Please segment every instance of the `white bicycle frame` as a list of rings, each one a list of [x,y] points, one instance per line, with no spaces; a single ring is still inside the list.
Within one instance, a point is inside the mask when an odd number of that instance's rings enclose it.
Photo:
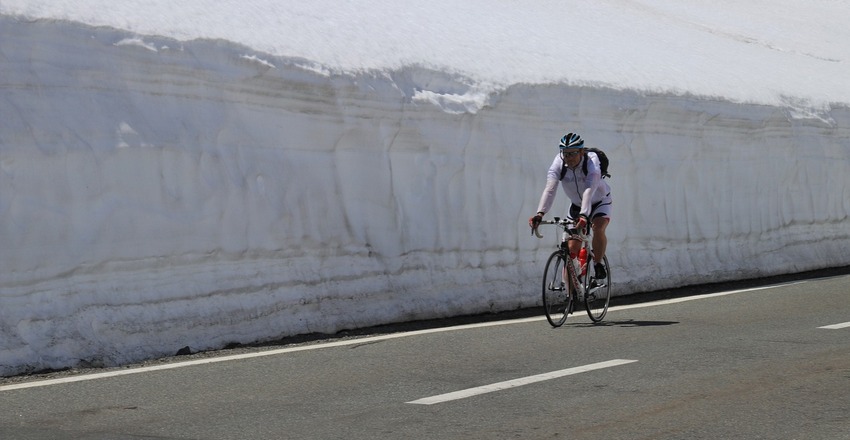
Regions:
[[[576,240],[581,242],[581,248],[586,249],[587,255],[586,265],[593,261],[592,241],[592,233],[586,233],[575,226],[575,222],[557,217],[554,217],[554,221],[541,221],[540,224],[551,224],[560,227],[562,231],[558,246],[567,246],[568,240]],[[586,268],[581,266],[577,258],[573,258],[569,254],[569,249],[565,248],[568,259],[563,270],[567,271],[566,264],[572,264],[574,270],[568,272],[572,274],[570,280],[576,290],[579,302],[583,300],[586,293],[592,293],[605,286],[604,284],[593,288],[590,292],[586,292],[582,276],[586,276]],[[532,231],[537,237],[542,239],[543,236],[536,227]],[[579,266],[577,270],[574,262],[578,262]]]

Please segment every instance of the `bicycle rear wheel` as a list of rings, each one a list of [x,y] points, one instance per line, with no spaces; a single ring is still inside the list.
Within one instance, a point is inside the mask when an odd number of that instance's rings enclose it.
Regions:
[[[587,273],[584,280],[585,294],[585,305],[588,315],[593,322],[600,322],[606,314],[609,306],[610,298],[611,272],[606,255],[603,258],[604,265],[607,270],[607,277],[604,279],[596,279],[594,264],[589,260],[587,267]]]
[[[573,305],[569,287],[569,274],[566,272],[571,269],[567,261],[564,260],[561,251],[556,251],[549,258],[545,267],[542,290],[543,304],[546,317],[550,324],[554,327],[559,327],[564,323],[569,313],[571,313]]]

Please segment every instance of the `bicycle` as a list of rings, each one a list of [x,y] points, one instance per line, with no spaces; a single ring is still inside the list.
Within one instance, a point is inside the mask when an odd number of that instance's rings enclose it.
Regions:
[[[574,222],[554,216],[554,221],[541,221],[540,224],[552,224],[562,229],[560,243],[557,250],[550,255],[545,266],[542,289],[544,310],[548,321],[554,327],[560,327],[566,320],[568,315],[573,313],[576,303],[583,302],[589,318],[595,323],[601,322],[608,310],[610,299],[611,274],[607,256],[603,256],[603,261],[608,273],[606,279],[596,279],[594,266],[591,240],[592,232],[589,224],[583,231],[576,228]],[[581,240],[581,252],[573,258],[570,254],[568,240]],[[531,232],[539,238],[543,237],[536,227]],[[582,263],[581,255],[586,253],[586,257]]]

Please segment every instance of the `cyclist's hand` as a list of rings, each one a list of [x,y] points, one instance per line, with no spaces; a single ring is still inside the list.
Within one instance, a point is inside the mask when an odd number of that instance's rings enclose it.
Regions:
[[[576,227],[577,229],[584,230],[587,224],[587,218],[581,215],[576,223]]]
[[[542,220],[542,216],[539,214],[535,215],[529,219],[529,225],[532,229],[536,229],[538,227]]]

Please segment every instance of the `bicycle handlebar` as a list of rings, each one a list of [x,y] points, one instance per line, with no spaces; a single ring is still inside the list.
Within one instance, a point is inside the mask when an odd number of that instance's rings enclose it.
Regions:
[[[572,235],[577,235],[584,238],[587,234],[574,226],[576,222],[565,218],[563,219],[555,216],[554,220],[541,220],[538,226],[544,224],[549,224],[561,226],[568,232]],[[543,238],[543,235],[539,232],[538,227],[532,227],[532,234],[537,236],[537,238]]]
[[[535,228],[532,228],[532,234],[537,236],[537,238],[542,239],[543,237],[543,235],[539,232],[537,227],[533,227]]]

